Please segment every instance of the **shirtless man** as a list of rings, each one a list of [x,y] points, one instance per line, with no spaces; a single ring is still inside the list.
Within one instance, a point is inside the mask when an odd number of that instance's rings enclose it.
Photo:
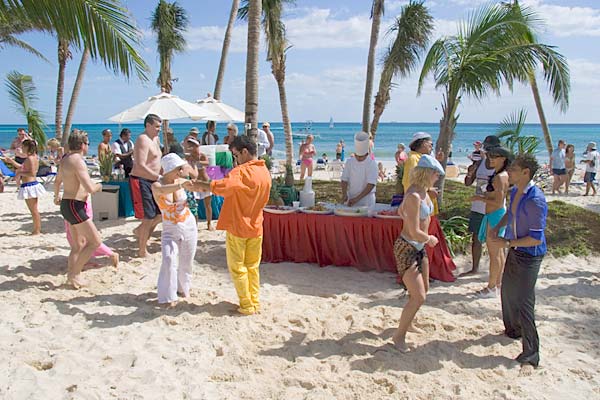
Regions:
[[[102,190],[102,185],[91,180],[83,157],[88,153],[89,141],[86,131],[80,131],[70,134],[68,141],[69,153],[63,157],[60,166],[57,181],[62,181],[64,188],[62,199],[59,194],[59,184],[55,189],[55,195],[54,200],[55,204],[60,205],[60,212],[69,225],[73,240],[68,260],[67,284],[78,289],[86,284],[81,278],[81,272],[84,266],[89,260],[94,252],[102,243],[99,233],[91,219],[87,215],[85,209],[87,197],[91,194]]]
[[[141,224],[134,230],[134,234],[138,237],[139,248],[138,253],[139,257],[145,257],[147,242],[150,236],[159,222],[161,222],[161,213],[154,199],[151,188],[152,184],[160,178],[160,173],[161,167],[160,162],[162,154],[160,149],[159,136],[162,120],[156,114],[148,114],[144,121],[145,130],[137,139],[134,146],[134,160],[129,182],[131,188],[132,198],[134,206],[135,217],[142,220]]]
[[[111,150],[111,147],[110,142],[112,137],[112,133],[110,129],[104,129],[102,132],[102,136],[103,140],[102,141],[98,146],[98,158],[102,157],[104,154],[108,154]]]

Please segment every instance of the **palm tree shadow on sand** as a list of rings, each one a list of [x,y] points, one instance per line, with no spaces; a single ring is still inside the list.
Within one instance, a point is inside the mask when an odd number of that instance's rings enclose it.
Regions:
[[[186,313],[194,315],[207,313],[214,317],[224,317],[229,316],[234,317],[238,315],[236,311],[238,305],[225,301],[214,303],[196,304],[192,301],[180,301],[175,307],[168,307],[159,305],[156,299],[156,291],[137,294],[123,293],[75,297],[68,300],[60,300],[52,298],[41,299],[41,303],[53,303],[61,314],[72,316],[83,316],[86,320],[91,322],[91,327],[102,328],[110,328],[148,322],[161,317],[176,317]],[[134,308],[133,311],[123,314],[116,314],[112,311],[102,312],[90,312],[85,309],[89,305],[96,309],[100,306]]]

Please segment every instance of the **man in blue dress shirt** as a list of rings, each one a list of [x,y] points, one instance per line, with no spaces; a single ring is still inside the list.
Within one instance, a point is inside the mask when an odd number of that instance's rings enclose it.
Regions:
[[[510,194],[510,205],[502,222],[497,226],[502,226],[507,223],[506,231],[504,240],[509,250],[505,265],[501,289],[502,312],[506,335],[512,338],[522,338],[523,351],[515,360],[524,365],[530,365],[537,368],[539,361],[539,339],[535,323],[534,309],[535,305],[535,286],[542,260],[546,252],[546,241],[544,233],[547,215],[547,204],[542,190],[535,186],[532,179],[539,167],[538,163],[533,155],[523,154],[518,156],[508,169],[510,184],[514,185]]]

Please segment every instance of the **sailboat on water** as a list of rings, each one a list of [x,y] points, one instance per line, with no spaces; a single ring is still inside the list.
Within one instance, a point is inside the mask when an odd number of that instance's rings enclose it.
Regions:
[[[329,129],[334,129],[334,122],[333,117],[330,117],[329,125]]]

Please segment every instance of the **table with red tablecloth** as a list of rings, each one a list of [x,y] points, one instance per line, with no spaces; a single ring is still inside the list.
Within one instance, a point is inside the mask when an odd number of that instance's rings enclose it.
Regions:
[[[395,259],[393,249],[395,241],[401,232],[402,220],[365,217],[347,217],[332,215],[323,215],[299,213],[287,214],[275,214],[264,212],[264,228],[262,261],[275,263],[289,261],[299,263],[315,263],[321,266],[333,265],[338,266],[353,266],[363,271],[370,270],[396,272]],[[456,268],[449,251],[439,222],[436,217],[432,217],[428,233],[439,238],[439,244],[433,248],[425,246],[430,264],[430,276],[434,279],[449,282],[455,281],[453,272]]]

